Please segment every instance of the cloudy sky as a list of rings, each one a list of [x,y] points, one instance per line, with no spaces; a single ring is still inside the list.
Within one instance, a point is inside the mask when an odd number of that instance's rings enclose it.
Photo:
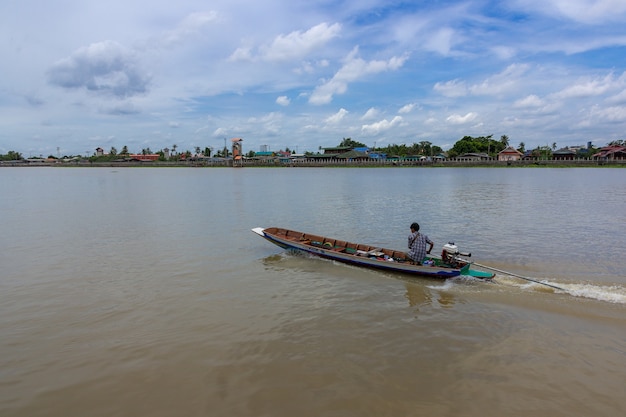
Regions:
[[[506,135],[515,147],[523,141],[527,149],[556,143],[558,147],[593,143],[600,147],[615,139],[626,139],[626,0],[465,0],[204,0],[50,0],[7,0],[0,2],[0,154],[13,150],[29,156],[92,154],[95,148],[128,147],[132,153],[148,147],[155,151],[176,144],[179,151],[201,147],[223,148],[225,139],[243,137],[244,152],[266,145],[272,150],[288,148],[302,152],[337,145],[346,136],[372,146],[429,141],[447,150],[463,136]]]

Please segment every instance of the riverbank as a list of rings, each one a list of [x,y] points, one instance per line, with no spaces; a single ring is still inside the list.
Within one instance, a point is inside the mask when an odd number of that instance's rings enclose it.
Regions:
[[[504,168],[508,167],[545,168],[570,168],[596,167],[626,168],[626,160],[611,160],[607,161],[589,160],[522,160],[518,161],[470,160],[416,161],[407,160],[403,161],[393,160],[363,160],[348,161],[331,159],[327,160],[311,159],[293,160],[270,159],[266,160],[247,160],[236,167],[283,167],[287,168],[300,167],[304,168],[311,167],[423,167],[485,167]],[[233,161],[229,159],[218,159],[206,161],[155,161],[101,162],[79,161],[68,162],[46,161],[29,162],[25,161],[0,161],[0,167],[92,167],[96,168],[109,167],[121,168],[126,167],[233,167]]]

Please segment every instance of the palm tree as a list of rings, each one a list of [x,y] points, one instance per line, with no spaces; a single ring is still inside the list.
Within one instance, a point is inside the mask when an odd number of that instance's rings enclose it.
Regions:
[[[419,144],[421,149],[421,153],[424,155],[427,155],[432,156],[432,150],[431,145],[433,144],[429,141],[421,141]]]
[[[500,139],[500,142],[504,145],[504,149],[505,148],[509,146],[509,139],[507,135],[502,135]]]

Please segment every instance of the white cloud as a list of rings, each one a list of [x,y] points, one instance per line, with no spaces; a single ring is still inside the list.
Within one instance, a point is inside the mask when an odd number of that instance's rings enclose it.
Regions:
[[[444,96],[452,98],[457,97],[461,97],[467,95],[468,90],[465,82],[456,79],[451,81],[443,82],[438,82],[434,85],[433,89]]]
[[[457,125],[462,124],[466,124],[471,122],[476,119],[477,115],[477,114],[473,112],[470,112],[465,115],[464,116],[456,114],[451,115],[446,119],[449,123]]]
[[[207,12],[198,12],[192,13],[185,17],[178,27],[165,33],[163,37],[163,43],[169,46],[180,43],[190,36],[200,32],[202,28],[217,20],[218,16],[217,12],[213,11],[209,11]]]
[[[619,104],[626,103],[626,89],[625,89],[620,92],[608,98],[607,101],[608,102],[612,104]]]
[[[491,48],[491,50],[499,59],[504,60],[509,60],[516,56],[517,52],[517,51],[515,47],[500,45],[499,46],[495,46]]]
[[[579,22],[590,24],[597,24],[608,21],[619,21],[626,12],[626,3],[622,0],[516,0],[515,4],[525,9],[544,14],[561,16]]]
[[[220,127],[214,130],[213,135],[215,137],[224,137],[229,136],[229,130],[225,128]]]
[[[347,114],[349,113],[346,109],[342,108],[338,111],[338,112],[331,116],[327,118],[326,118],[325,122],[329,124],[337,124],[344,119]]]
[[[312,74],[319,69],[323,69],[329,66],[329,60],[325,59],[314,61],[305,61],[301,63],[299,67],[294,69],[293,72],[297,74]]]
[[[326,22],[316,25],[305,32],[295,31],[285,36],[281,35],[275,38],[271,45],[262,48],[262,52],[265,58],[271,61],[280,60],[288,60],[297,57],[305,56],[313,50],[323,47],[325,44],[338,35],[341,29],[341,25],[337,23],[330,25]]]
[[[595,106],[593,110],[593,114],[602,120],[609,122],[622,122],[626,121],[626,106],[619,106],[605,107]]]
[[[294,31],[286,35],[278,35],[271,43],[259,46],[256,50],[250,46],[241,46],[234,51],[228,59],[232,61],[254,61],[259,60],[273,62],[289,61],[307,56],[314,51],[319,50],[334,38],[338,36],[341,30],[341,26],[338,22],[331,25],[325,22],[312,27],[306,31]],[[302,71],[307,72],[313,67],[308,62],[303,65]]]
[[[343,65],[333,77],[333,78],[315,89],[309,99],[309,102],[313,104],[326,104],[332,101],[334,94],[344,94],[347,90],[348,83],[355,81],[367,75],[393,70],[396,70],[402,66],[408,57],[407,56],[393,57],[386,61],[376,60],[366,61],[358,57],[358,47],[355,47],[348,55]]]
[[[135,104],[127,100],[115,102],[113,105],[104,105],[100,107],[100,112],[104,114],[116,115],[120,116],[137,114],[141,112],[139,110],[135,105]]]
[[[594,79],[582,80],[552,95],[556,98],[561,99],[583,98],[586,97],[596,96],[604,94],[615,87],[617,83],[618,86],[624,86],[624,76],[618,80],[614,80],[613,74],[609,74],[601,79]]]
[[[282,106],[288,106],[290,103],[290,99],[286,96],[280,96],[276,99],[276,103]]]
[[[229,61],[252,61],[253,57],[251,49],[248,47],[239,47],[233,52],[229,58]]]
[[[438,82],[434,85],[433,89],[444,96],[452,98],[467,96],[468,94],[475,95],[501,95],[519,88],[522,81],[522,77],[528,73],[530,67],[526,64],[511,64],[506,69],[499,73],[491,75],[480,83],[474,84],[468,87],[466,82],[458,79],[451,80],[446,82]]]
[[[70,56],[55,63],[48,71],[48,79],[51,84],[70,89],[83,89],[97,93],[102,93],[123,98],[147,92],[150,76],[140,70],[135,55],[128,49],[113,41],[103,41],[79,49]]]
[[[276,135],[281,129],[282,124],[283,114],[279,112],[271,112],[259,117],[251,117],[247,119],[246,125],[248,125],[250,130],[254,131],[256,135],[262,134],[265,135]]]
[[[369,120],[373,119],[378,116],[379,112],[376,108],[372,107],[367,110],[367,111],[361,118],[361,120]]]
[[[403,107],[399,109],[398,113],[402,114],[406,114],[411,112],[415,106],[415,104],[414,103],[410,103],[403,106]]]
[[[486,79],[481,84],[472,85],[469,89],[472,94],[479,95],[497,95],[509,91],[518,86],[520,79],[528,70],[529,66],[525,64],[512,64],[505,69],[505,70]]]
[[[364,125],[362,126],[361,131],[365,134],[375,135],[388,130],[397,125],[401,123],[404,119],[400,116],[396,116],[390,121],[384,119],[378,122],[370,124]]]
[[[445,56],[449,54],[452,47],[453,39],[455,33],[453,29],[449,28],[441,28],[433,33],[430,38],[425,44],[426,49],[431,50]]]
[[[542,106],[544,104],[543,100],[538,97],[537,95],[531,94],[522,99],[518,100],[514,102],[513,107],[518,108],[534,108]]]

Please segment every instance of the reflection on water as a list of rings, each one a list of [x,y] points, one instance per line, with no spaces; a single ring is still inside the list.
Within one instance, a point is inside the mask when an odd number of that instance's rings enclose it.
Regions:
[[[430,290],[426,286],[414,284],[405,283],[406,290],[406,297],[411,307],[418,307],[416,310],[419,310],[419,307],[423,306],[429,306],[432,302],[432,298]]]
[[[445,288],[450,284],[441,284],[436,287],[433,285],[427,285],[427,282],[421,282],[421,279],[420,282],[415,284],[405,283],[406,289],[406,298],[408,299],[410,307],[416,307],[415,312],[419,311],[423,307],[432,307],[434,303],[437,307],[446,308],[452,308],[456,302],[454,293]]]

